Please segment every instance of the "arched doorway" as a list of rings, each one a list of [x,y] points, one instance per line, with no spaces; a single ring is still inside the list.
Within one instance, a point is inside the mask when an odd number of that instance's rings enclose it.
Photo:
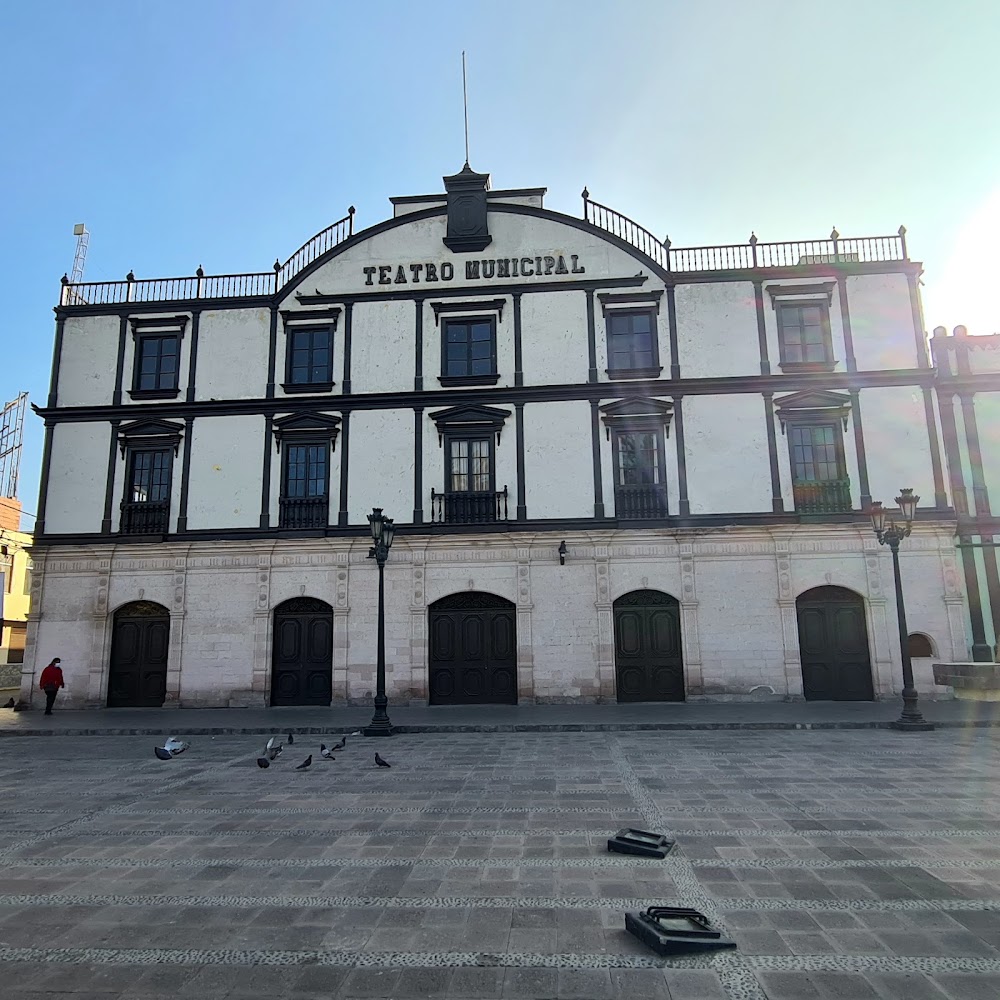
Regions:
[[[656,701],[684,701],[685,693],[679,603],[676,598],[658,591],[640,590],[621,595],[613,604],[617,698],[619,702]]]
[[[275,608],[271,688],[271,706],[311,705],[316,706],[329,706],[332,700],[332,666],[333,608],[322,600],[309,597],[299,597],[284,602]]]
[[[804,592],[796,600],[803,692],[806,700],[873,700],[874,694],[864,602],[858,593],[839,587],[824,586]]]
[[[517,678],[516,609],[512,602],[488,593],[471,591],[445,597],[431,604],[429,610],[429,702],[433,705],[458,704],[517,704]]]
[[[161,707],[165,699],[170,626],[168,609],[154,602],[138,601],[121,606],[114,614],[109,673],[107,707]]]

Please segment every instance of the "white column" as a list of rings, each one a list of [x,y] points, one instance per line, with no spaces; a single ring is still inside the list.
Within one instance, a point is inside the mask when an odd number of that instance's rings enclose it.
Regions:
[[[254,626],[254,652],[251,683],[251,693],[258,704],[264,706],[268,705],[271,673],[270,666],[271,658],[273,618],[270,602],[270,588],[273,545],[265,551],[258,551],[256,571],[257,597],[253,616]]]
[[[777,583],[778,605],[782,631],[784,669],[786,696],[793,700],[802,700],[804,696],[796,603],[792,580],[790,553],[790,534],[773,535],[775,551],[775,564]]]
[[[700,646],[700,639],[694,553],[694,546],[692,542],[681,541],[678,548],[681,585],[680,610],[683,651],[683,663],[685,675],[685,690],[688,695],[704,695],[704,684]]]
[[[941,660],[951,659],[956,662],[967,662],[971,657],[966,621],[965,595],[962,584],[962,578],[957,565],[953,543],[949,539],[942,540],[939,550],[944,590],[943,598],[946,609],[950,643],[950,654],[944,647],[940,651]]]
[[[534,703],[533,653],[532,638],[532,609],[530,563],[530,548],[517,548],[516,640],[517,644],[517,667],[518,703]]]
[[[594,545],[596,601],[595,606],[598,622],[597,668],[599,681],[600,698],[601,702],[615,702],[617,698],[614,647],[613,606],[610,596],[610,551],[606,541]]]
[[[350,548],[346,551],[337,552],[335,558],[336,563],[334,597],[332,651],[332,702],[338,704],[348,704],[348,667],[350,610],[349,597],[350,575]]]
[[[896,670],[891,652],[899,643],[893,643],[893,636],[897,628],[894,608],[890,616],[883,587],[881,568],[881,546],[873,535],[862,532],[862,541],[867,579],[869,640],[872,652],[873,681],[876,697],[888,697],[901,687],[901,666],[899,670],[899,684],[895,684]]]

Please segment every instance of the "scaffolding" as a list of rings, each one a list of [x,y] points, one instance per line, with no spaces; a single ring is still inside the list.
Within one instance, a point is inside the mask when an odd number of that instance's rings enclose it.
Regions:
[[[5,404],[0,414],[0,498],[16,499],[18,494],[18,484],[20,463],[22,450],[24,418],[28,394],[23,391],[13,400]]]

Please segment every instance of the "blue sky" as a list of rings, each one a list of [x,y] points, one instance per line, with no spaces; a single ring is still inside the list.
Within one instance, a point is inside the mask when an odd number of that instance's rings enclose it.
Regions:
[[[0,120],[0,273],[4,310],[0,331],[0,401],[26,389],[41,404],[47,391],[58,279],[73,263],[72,224],[85,221],[91,233],[87,280],[190,274],[201,263],[209,273],[265,270],[355,204],[359,228],[387,217],[389,196],[441,190],[441,175],[460,169],[463,159],[460,51],[468,52],[472,166],[492,173],[494,187],[548,186],[547,207],[577,214],[582,187],[678,246],[745,241],[753,229],[762,241],[825,237],[835,225],[844,236],[886,234],[906,224],[911,256],[926,263],[924,296],[927,325],[966,323],[974,334],[1000,331],[1000,296],[994,302],[1000,221],[1000,137],[995,52],[1000,6],[985,3],[842,0],[838,3],[506,0],[501,3],[335,3],[316,0],[142,3],[94,1],[7,4],[1,13],[3,114]],[[26,432],[20,494],[27,512],[36,510],[41,424],[32,415]]]

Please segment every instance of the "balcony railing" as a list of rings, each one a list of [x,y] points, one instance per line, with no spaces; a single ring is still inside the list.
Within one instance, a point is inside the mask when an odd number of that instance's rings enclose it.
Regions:
[[[793,484],[794,509],[798,513],[830,513],[849,512],[853,509],[849,477],[835,480],[797,483]]]
[[[168,278],[138,279],[130,272],[124,281],[72,283],[63,275],[60,305],[97,305],[246,297],[274,295],[310,264],[338,244],[353,236],[353,221],[355,210],[351,205],[347,215],[311,238],[282,264],[277,259],[271,271],[221,275],[206,275],[200,266],[194,276]]]
[[[433,523],[464,524],[491,523],[508,520],[508,492],[505,484],[502,491],[440,493],[431,490],[431,519]]]
[[[679,272],[734,270],[839,263],[861,263],[907,260],[906,229],[901,225],[896,235],[855,238],[842,238],[835,229],[827,239],[770,243],[760,242],[753,233],[746,244],[707,246],[688,248],[672,248],[669,238],[660,239],[625,215],[590,199],[588,190],[583,190],[583,218],[592,224],[611,233],[645,253],[668,271]]]
[[[615,486],[615,516],[620,519],[651,519],[668,517],[667,497],[665,487],[658,485],[643,485],[639,486]]]
[[[122,501],[121,506],[121,517],[119,530],[123,534],[167,534],[169,526],[169,501],[148,502],[144,501]]]
[[[279,499],[279,527],[285,529],[325,528],[329,522],[329,504],[327,495],[322,497],[294,498],[283,497]]]

